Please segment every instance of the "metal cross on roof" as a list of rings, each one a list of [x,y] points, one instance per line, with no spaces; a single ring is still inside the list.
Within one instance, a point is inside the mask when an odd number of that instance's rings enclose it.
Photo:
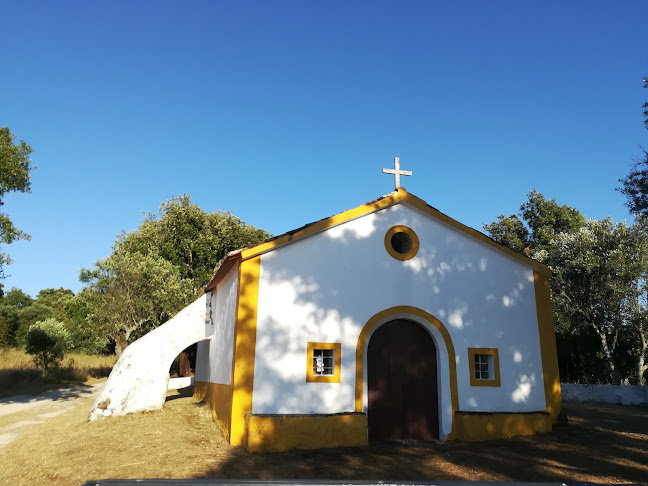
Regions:
[[[394,174],[395,178],[395,188],[397,191],[400,186],[400,175],[408,176],[412,176],[412,171],[408,171],[400,170],[400,166],[399,157],[394,157],[395,169],[387,169],[383,168],[382,173],[390,174]]]

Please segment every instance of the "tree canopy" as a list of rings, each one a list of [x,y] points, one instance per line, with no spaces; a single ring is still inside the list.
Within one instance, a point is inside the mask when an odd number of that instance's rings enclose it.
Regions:
[[[34,149],[21,140],[18,144],[14,144],[14,136],[7,127],[1,127],[0,132],[0,206],[4,205],[4,198],[7,193],[17,191],[24,193],[30,191],[31,160],[29,156]],[[29,235],[16,228],[7,214],[0,213],[0,244],[9,244],[16,240],[23,239],[30,239]],[[3,267],[12,262],[6,253],[0,253],[0,277],[3,277]]]
[[[643,154],[635,160],[635,162],[627,176],[623,179],[618,180],[622,183],[622,187],[617,189],[626,196],[626,204],[630,212],[635,215],[648,215],[648,152],[639,146]],[[648,101],[643,104],[644,125],[648,131]],[[643,87],[648,89],[648,77],[643,77]]]
[[[88,321],[97,326],[116,343],[116,354],[120,354],[129,341],[160,325],[200,295],[205,285],[211,278],[217,264],[229,252],[269,238],[269,233],[249,225],[227,212],[207,213],[191,202],[188,194],[171,199],[161,204],[158,214],[148,214],[137,230],[119,235],[110,256],[97,262],[94,269],[82,271],[81,280],[89,286],[78,295],[84,300]]]
[[[483,225],[483,229],[496,241],[518,252],[530,255],[550,244],[557,235],[564,232],[570,232],[585,225],[584,215],[574,208],[566,205],[559,206],[555,199],[548,200],[539,192],[534,190],[529,192],[527,196],[528,200],[520,206],[519,214],[512,214],[507,217],[502,214],[498,216],[498,221]]]
[[[553,273],[550,280],[561,377],[568,381],[596,382],[602,380],[619,383],[622,377],[642,382],[646,368],[648,332],[647,294],[645,287],[648,276],[648,226],[640,219],[635,225],[629,226],[625,223],[614,223],[610,218],[586,221],[582,213],[567,205],[559,206],[554,199],[548,200],[536,191],[530,191],[527,202],[521,205],[519,213],[507,217],[500,215],[497,221],[483,226],[492,238],[514,250],[524,253],[548,265]]]

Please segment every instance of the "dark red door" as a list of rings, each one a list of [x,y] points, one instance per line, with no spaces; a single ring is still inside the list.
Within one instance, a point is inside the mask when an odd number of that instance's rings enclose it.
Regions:
[[[429,440],[438,439],[438,405],[436,351],[433,339],[422,326],[407,320],[393,320],[378,328],[371,337],[367,352],[368,394],[368,423],[370,440]]]

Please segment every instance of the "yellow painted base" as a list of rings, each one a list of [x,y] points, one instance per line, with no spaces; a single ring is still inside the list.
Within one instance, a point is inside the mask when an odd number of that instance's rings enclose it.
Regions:
[[[298,449],[312,449],[368,445],[367,434],[367,416],[363,413],[346,413],[344,414],[322,415],[259,415],[249,414],[245,415],[246,435],[246,451],[251,452],[277,452]]]
[[[204,382],[194,382],[194,392],[193,397],[200,401],[205,402],[210,408],[213,417],[227,440],[230,436],[231,416],[232,392],[232,386],[228,385]]]
[[[478,441],[550,432],[552,428],[552,419],[550,414],[546,412],[528,413],[509,413],[457,412],[455,414],[453,439],[468,441]]]

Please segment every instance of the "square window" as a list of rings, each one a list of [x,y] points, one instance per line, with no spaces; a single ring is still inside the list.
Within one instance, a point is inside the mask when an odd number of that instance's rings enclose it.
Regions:
[[[470,386],[500,386],[499,361],[497,348],[468,348],[470,375]]]
[[[307,350],[307,363],[306,382],[340,382],[341,344],[342,343],[308,343]]]
[[[475,368],[475,378],[478,380],[486,380],[490,379],[489,374],[489,369],[492,374],[493,365],[492,363],[493,359],[492,355],[488,354],[474,354]]]
[[[334,376],[335,372],[334,361],[335,350],[327,349],[313,349],[313,376]]]

